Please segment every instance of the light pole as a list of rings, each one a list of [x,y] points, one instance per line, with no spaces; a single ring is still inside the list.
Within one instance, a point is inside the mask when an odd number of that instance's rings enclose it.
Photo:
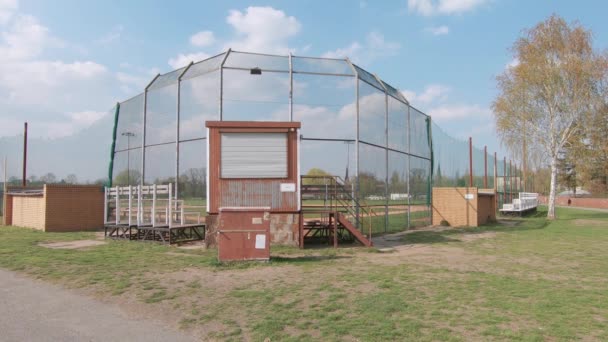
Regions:
[[[135,136],[136,135],[132,132],[128,131],[126,132],[124,132],[120,135],[128,137],[127,138],[127,185],[131,186],[130,185],[130,138]]]
[[[355,143],[353,142],[355,141],[343,141],[345,142],[343,143],[347,145],[347,159],[345,180],[345,186],[347,181],[348,183],[348,175],[350,160],[350,145]],[[351,182],[351,195],[352,201],[351,206],[354,207],[354,200],[355,196],[354,189],[354,183]]]
[[[347,146],[347,161],[346,168],[345,181],[348,181],[349,163],[350,161],[350,154],[349,149],[350,151],[350,145],[354,143],[353,141],[344,141],[344,145],[345,143]]]

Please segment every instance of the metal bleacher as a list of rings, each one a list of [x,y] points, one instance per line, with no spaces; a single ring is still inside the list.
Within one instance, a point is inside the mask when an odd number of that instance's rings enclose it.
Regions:
[[[503,214],[513,214],[522,215],[529,212],[535,212],[538,206],[538,194],[536,193],[520,192],[518,198],[515,198],[511,204],[503,204],[503,207],[499,210]]]
[[[104,229],[106,238],[134,240],[156,241],[170,244],[204,239],[205,233],[205,224],[201,222],[200,213],[196,223],[187,223],[184,202],[173,197],[173,184],[169,183],[165,185],[143,185],[106,188],[104,196]]]

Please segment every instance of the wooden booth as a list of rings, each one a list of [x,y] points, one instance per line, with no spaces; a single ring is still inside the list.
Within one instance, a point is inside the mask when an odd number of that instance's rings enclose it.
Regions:
[[[207,245],[218,245],[221,260],[265,259],[269,257],[269,245],[273,243],[297,246],[299,242],[300,199],[299,144],[298,134],[300,122],[258,122],[208,121],[206,125],[208,130],[207,177],[207,232],[205,240]]]
[[[104,192],[102,186],[74,185],[49,184],[39,188],[10,187],[5,195],[6,210],[5,217],[5,224],[36,229],[48,232],[62,232],[101,229],[104,225]]]
[[[472,187],[434,187],[432,193],[432,225],[441,225],[443,221],[447,222],[450,226],[459,227],[467,226],[474,227],[496,220],[496,194],[494,189],[480,189]]]

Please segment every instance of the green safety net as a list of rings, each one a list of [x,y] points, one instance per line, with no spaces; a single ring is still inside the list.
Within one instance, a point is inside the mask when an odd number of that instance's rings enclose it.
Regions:
[[[112,141],[110,153],[110,160],[108,170],[108,179],[107,183],[108,187],[112,187],[113,173],[113,169],[115,149],[117,133],[117,129],[119,116],[120,107],[120,103],[117,103],[115,107],[114,121],[113,130]]]

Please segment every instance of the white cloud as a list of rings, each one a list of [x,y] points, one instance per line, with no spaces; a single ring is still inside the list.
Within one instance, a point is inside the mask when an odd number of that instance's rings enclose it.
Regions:
[[[361,51],[363,47],[362,46],[359,42],[353,42],[348,46],[344,48],[339,48],[335,50],[324,53],[321,57],[328,58],[343,58],[347,57],[351,58],[357,54]]]
[[[0,60],[17,60],[30,59],[39,55],[44,49],[52,47],[59,47],[63,46],[62,41],[52,36],[49,32],[48,28],[40,24],[36,18],[28,15],[18,15],[12,22],[8,29],[1,33],[2,41],[0,44]]]
[[[433,84],[426,86],[423,92],[418,94],[416,92],[409,90],[403,90],[402,93],[406,98],[411,103],[415,106],[418,104],[427,105],[431,103],[439,101],[443,101],[447,99],[447,95],[451,90],[451,88],[447,86],[439,84]]]
[[[95,41],[100,44],[105,45],[118,41],[121,37],[123,33],[124,29],[123,25],[116,25],[108,32],[98,39]]]
[[[471,11],[487,2],[487,0],[440,0],[439,2],[438,9],[439,13],[446,14],[457,14],[466,12]]]
[[[146,73],[133,74],[122,72],[116,72],[115,77],[119,84],[122,91],[127,94],[131,94],[141,92],[147,83],[151,81],[151,76]]]
[[[517,58],[515,58],[510,61],[510,62],[506,64],[505,69],[511,69],[516,67],[520,64],[520,60]]]
[[[476,104],[471,105],[463,104],[457,104],[455,105],[443,105],[433,108],[428,111],[428,114],[431,115],[434,121],[439,123],[453,120],[470,118],[474,117],[481,118],[485,118],[489,117],[493,114],[490,109]]]
[[[431,0],[408,0],[408,10],[412,12],[415,12],[422,15],[428,16],[432,15],[435,11],[435,10],[434,6]]]
[[[77,60],[73,61],[51,60],[43,57],[49,50],[68,46],[62,40],[54,36],[47,27],[40,23],[38,19],[30,15],[15,12],[5,26],[0,26],[0,106],[3,110],[0,136],[15,134],[15,122],[30,121],[32,128],[32,137],[40,136],[53,137],[70,135],[96,121],[98,112],[90,109],[95,107],[105,109],[110,106],[113,100],[111,95],[114,91],[116,84],[106,66],[90,60]],[[15,3],[0,0],[0,9],[5,13],[7,8],[16,9]]]
[[[217,45],[224,51],[230,48],[238,51],[272,53],[285,55],[297,49],[289,47],[289,40],[300,32],[301,24],[295,17],[289,16],[283,11],[268,7],[255,7],[251,6],[244,11],[231,10],[226,18],[227,24],[231,26],[233,33],[232,37]],[[175,69],[186,65],[191,61],[198,61],[210,57],[211,53],[204,51],[196,51],[188,53],[181,53],[174,57],[169,59],[168,64]],[[190,37],[190,43],[197,47],[208,47],[216,44],[216,39],[211,31],[202,31]]]
[[[184,54],[180,54],[173,58],[169,59],[168,63],[172,68],[177,69],[183,67],[187,65],[191,62],[197,62],[208,58],[211,56],[207,53],[203,52],[195,52],[197,53]]]
[[[290,50],[288,46],[288,40],[297,34],[301,29],[301,24],[295,17],[286,15],[283,11],[275,9],[271,7],[248,7],[245,12],[235,10],[231,10],[226,20],[228,24],[232,26],[236,33],[237,37],[226,44],[226,47],[230,47],[236,50],[242,50],[252,52],[261,52],[270,53],[287,54]]]
[[[18,7],[18,3],[17,0],[0,0],[0,25],[3,25],[7,23],[11,18]]]
[[[488,107],[477,104],[471,104],[453,103],[449,98],[452,88],[446,85],[438,84],[431,84],[426,86],[422,92],[417,92],[410,90],[401,90],[402,93],[414,107],[423,110],[426,114],[431,115],[434,121],[440,123],[450,121],[467,119],[472,118],[476,120],[486,119],[491,117],[491,111]]]
[[[387,41],[382,33],[372,31],[366,35],[365,41],[362,43],[356,41],[344,48],[339,48],[335,50],[324,53],[321,57],[332,58],[340,58],[349,57],[354,62],[358,64],[368,64],[381,57],[383,57],[395,55],[400,48],[400,44],[397,42]]]
[[[445,25],[441,25],[443,26],[430,27],[426,28],[425,31],[431,33],[431,34],[436,36],[443,35],[447,35],[449,32],[449,27]]]
[[[416,13],[424,16],[441,15],[454,15],[472,11],[482,5],[486,4],[489,0],[408,0],[408,11]]]
[[[190,37],[190,41],[191,45],[198,47],[206,47],[211,45],[215,42],[215,38],[213,32],[209,31],[200,31]]]

